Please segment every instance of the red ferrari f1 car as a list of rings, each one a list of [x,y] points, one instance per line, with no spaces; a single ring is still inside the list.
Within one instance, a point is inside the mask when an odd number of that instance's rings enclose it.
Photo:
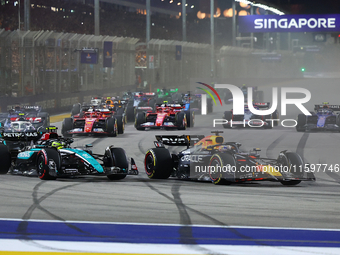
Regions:
[[[184,130],[188,127],[194,127],[194,111],[184,111],[185,106],[180,104],[161,104],[156,106],[156,110],[152,112],[152,108],[148,109],[146,107],[142,107],[142,109],[136,109],[139,110],[145,110],[142,112],[138,112],[135,118],[135,128],[138,130],[144,130],[147,128],[159,128]]]
[[[76,134],[80,135],[89,134],[106,135],[115,137],[118,134],[124,133],[124,116],[119,116],[113,115],[113,112],[108,109],[90,109],[86,112],[82,112],[79,114],[72,117],[74,118],[65,118],[62,124],[62,132],[63,136],[67,137]]]

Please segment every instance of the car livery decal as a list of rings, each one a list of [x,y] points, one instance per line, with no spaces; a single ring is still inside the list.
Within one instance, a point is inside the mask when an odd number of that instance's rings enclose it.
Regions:
[[[103,167],[88,153],[82,150],[77,149],[65,148],[66,149],[61,149],[67,151],[76,153],[79,157],[91,164],[99,173],[103,173],[104,171]]]
[[[20,152],[17,157],[19,159],[28,159],[36,152],[32,151],[23,151],[25,152]]]
[[[323,115],[319,116],[317,123],[317,127],[324,127],[326,120],[326,116],[321,116]]]

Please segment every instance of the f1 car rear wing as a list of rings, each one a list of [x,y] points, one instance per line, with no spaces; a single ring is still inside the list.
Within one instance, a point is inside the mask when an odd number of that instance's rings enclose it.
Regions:
[[[5,140],[6,141],[31,141],[38,140],[41,136],[40,132],[34,131],[29,131],[27,132],[3,132],[0,134],[1,138]]]
[[[151,107],[145,106],[143,107],[136,107],[136,110],[143,111],[151,111],[154,109]]]
[[[316,107],[314,108],[316,111],[320,109],[324,109],[323,108],[335,111],[340,111],[340,105],[335,105],[323,104],[319,104],[314,106]]]
[[[188,146],[193,145],[205,137],[204,135],[155,135],[156,139],[155,146],[158,147],[163,147],[163,145],[174,146],[185,146],[190,147]]]
[[[253,105],[258,107],[259,108],[269,108],[270,104],[269,102],[264,102],[266,103],[262,102],[264,103],[253,103]]]
[[[26,112],[40,112],[42,108],[41,106],[33,105],[20,105],[20,110]],[[15,110],[15,107],[13,107],[8,111],[12,111]]]
[[[178,108],[182,108],[186,105],[184,104],[171,104],[163,103],[161,104],[156,104],[156,107],[165,107]]]

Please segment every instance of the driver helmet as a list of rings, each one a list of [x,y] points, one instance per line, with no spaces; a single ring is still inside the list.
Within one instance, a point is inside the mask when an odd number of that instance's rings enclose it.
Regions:
[[[53,141],[51,145],[53,147],[57,149],[61,149],[65,147],[65,143],[60,141]]]

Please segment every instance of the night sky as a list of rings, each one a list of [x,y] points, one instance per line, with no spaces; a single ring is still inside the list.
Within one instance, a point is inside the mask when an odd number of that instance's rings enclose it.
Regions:
[[[329,14],[340,13],[340,0],[256,0],[255,2],[263,3],[270,6],[277,8],[288,14]],[[171,10],[175,10],[180,12],[182,7],[177,5],[178,2],[182,2],[182,0],[173,0],[173,4],[169,4],[170,0],[151,0],[151,5],[153,6]],[[210,8],[210,0],[186,0],[188,5],[187,12],[196,11],[203,8],[205,9]],[[215,0],[216,5],[223,10],[231,7],[232,0]],[[141,4],[145,4],[147,0],[125,0],[132,2]],[[188,8],[192,5],[195,5],[195,9]]]
[[[259,1],[261,2],[265,2],[269,5],[273,5],[282,8],[282,10],[288,14],[330,14],[339,13],[340,11],[340,0],[267,0],[265,1]]]

